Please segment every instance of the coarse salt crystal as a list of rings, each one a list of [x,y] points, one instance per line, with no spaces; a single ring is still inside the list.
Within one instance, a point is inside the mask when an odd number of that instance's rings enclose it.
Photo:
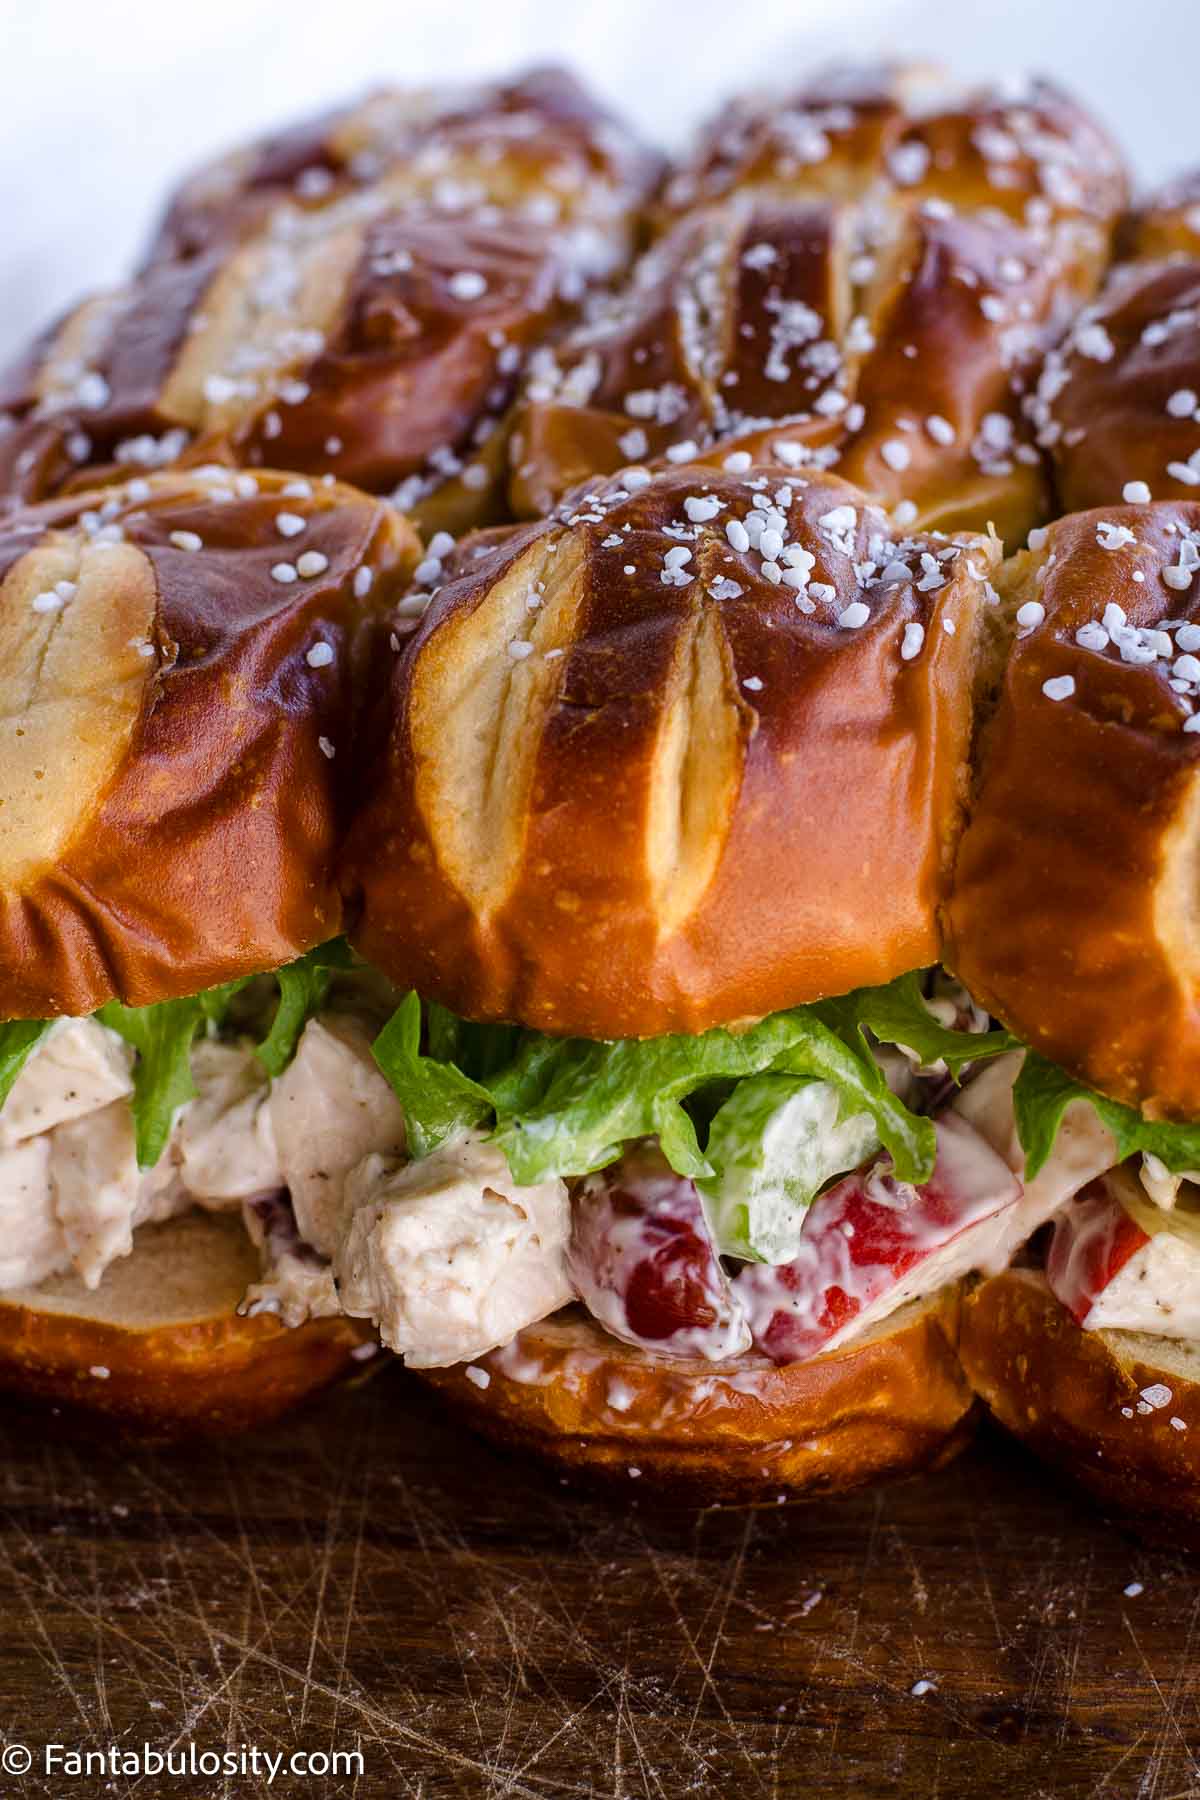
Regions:
[[[721,511],[721,501],[715,496],[688,496],[684,502],[684,510],[689,520],[694,523],[705,522],[714,518]]]
[[[447,285],[452,296],[458,300],[469,301],[481,298],[487,291],[487,282],[483,275],[476,271],[460,271],[451,276]]]
[[[918,655],[923,645],[925,636],[924,627],[918,622],[913,621],[905,625],[901,647],[901,658],[906,661],[911,661]]]

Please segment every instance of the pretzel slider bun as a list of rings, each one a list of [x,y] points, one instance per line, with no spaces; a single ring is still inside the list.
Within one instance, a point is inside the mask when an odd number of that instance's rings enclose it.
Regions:
[[[984,539],[907,538],[852,488],[831,480],[790,483],[775,469],[738,476],[681,467],[652,478],[639,470],[577,496],[550,519],[465,545],[394,674],[391,743],[346,854],[348,892],[360,910],[355,945],[391,978],[478,1020],[500,1019],[596,1039],[697,1031],[888,979],[937,960],[937,921],[965,792],[974,689],[988,662],[988,572],[995,552]]]
[[[1194,1340],[1123,1329],[1083,1329],[1038,1270],[1012,1269],[975,1287],[963,1303],[960,1351],[967,1379],[995,1417],[1028,1447],[1142,1529],[1166,1521],[1195,1529],[1199,1517],[1197,1452],[1200,1429],[1200,1360]]]
[[[341,915],[332,862],[355,794],[358,721],[388,651],[389,605],[417,559],[416,538],[397,513],[346,488],[220,470],[154,478],[12,515],[0,525],[0,1010],[8,1019],[87,1015],[114,997],[136,1006],[194,993],[243,974],[277,967],[339,932]]]
[[[144,1433],[173,1435],[201,1431],[226,1432],[265,1424],[354,1365],[354,1352],[370,1338],[365,1326],[343,1317],[326,1317],[289,1328],[271,1313],[238,1314],[244,1293],[260,1273],[257,1253],[237,1216],[193,1210],[170,1220],[140,1228],[131,1255],[112,1263],[99,1289],[88,1288],[74,1272],[49,1277],[36,1287],[0,1293],[0,1389],[113,1418]]]
[[[335,477],[394,497],[426,530],[461,529],[493,518],[507,471],[501,418],[512,399],[527,348],[562,317],[569,272],[552,230],[533,224],[417,216],[391,209],[348,204],[304,216],[289,234],[220,245],[187,263],[157,265],[123,289],[88,297],[56,323],[0,379],[0,409],[9,423],[0,436],[0,491],[27,502],[163,466],[218,461]]]
[[[536,350],[513,427],[513,506],[522,513],[545,512],[571,483],[691,445],[690,459],[722,463],[739,450],[804,474],[832,469],[889,508],[904,503],[910,521],[923,528],[984,530],[991,522],[1003,537],[1020,537],[1045,513],[1044,472],[1022,421],[1018,398],[1036,358],[1073,309],[1072,292],[1029,234],[1007,224],[895,204],[855,204],[813,198],[803,202],[745,201],[687,216],[642,259],[628,288],[592,309],[586,322],[559,343]]]
[[[649,1355],[613,1338],[578,1308],[546,1320],[472,1366],[421,1372],[421,1377],[452,1401],[475,1428],[498,1443],[537,1453],[570,1470],[627,1477],[633,1473],[713,1499],[771,1494],[772,1482],[796,1495],[841,1492],[872,1480],[942,1466],[964,1445],[972,1429],[974,1397],[957,1358],[960,1293],[956,1285],[903,1307],[841,1349],[781,1366],[751,1352],[721,1365]]]
[[[924,528],[984,530],[991,522],[1005,539],[1018,538],[1047,511],[1043,465],[1018,405],[1041,356],[1100,283],[1126,186],[1120,159],[1101,132],[1072,100],[1041,83],[1019,98],[963,89],[916,68],[828,71],[792,94],[742,96],[727,105],[666,189],[665,232],[624,288],[594,308],[575,331],[535,352],[514,426],[512,499],[518,513],[542,513],[575,481],[690,445],[707,460],[740,448],[797,470],[835,470],[886,506],[907,503],[910,520]]]
[[[750,91],[732,98],[699,134],[695,148],[665,187],[663,211],[668,217],[737,194],[806,201],[816,195],[935,208],[1018,224],[1036,236],[1043,256],[1084,300],[1095,291],[1109,257],[1112,236],[1127,195],[1127,178],[1120,153],[1108,133],[1071,96],[1052,83],[1035,78],[1020,91],[960,85],[944,70],[926,65],[835,65],[791,89]]]
[[[1064,511],[1113,504],[1136,493],[1158,500],[1195,498],[1200,479],[1200,176],[1193,172],[1148,197],[1129,223],[1126,258],[1115,265],[1097,302],[1080,314],[1066,340],[1048,357],[1034,393],[1026,401],[1041,444],[1050,454]]]
[[[1006,564],[1004,582],[1019,625],[997,709],[981,743],[977,794],[959,854],[948,909],[945,959],[977,999],[1027,1043],[1097,1090],[1157,1117],[1188,1121],[1200,1116],[1200,1043],[1195,886],[1200,757],[1195,698],[1200,692],[1199,630],[1200,504],[1165,503],[1078,514],[1039,533],[1038,547]]]
[[[663,163],[565,69],[545,66],[495,83],[375,90],[361,100],[298,123],[220,157],[188,178],[171,198],[147,258],[150,263],[191,258],[219,244],[245,239],[285,216],[290,223],[348,201],[371,200],[433,216],[480,216],[549,225],[577,240],[577,259],[604,273],[627,256]]]

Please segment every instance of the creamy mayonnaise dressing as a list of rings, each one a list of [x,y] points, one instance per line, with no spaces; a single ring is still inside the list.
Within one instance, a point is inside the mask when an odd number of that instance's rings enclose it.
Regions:
[[[157,1167],[137,1169],[131,1108],[133,1052],[95,1018],[59,1022],[29,1059],[0,1114],[0,1288],[25,1287],[71,1267],[93,1288],[114,1259],[129,1254],[137,1227],[193,1206],[240,1210],[264,1266],[245,1303],[293,1323],[340,1312],[374,1321],[384,1342],[416,1366],[438,1366],[482,1357],[579,1296],[616,1335],[643,1341],[598,1293],[625,1298],[627,1282],[582,1282],[567,1185],[556,1179],[525,1187],[515,1184],[503,1155],[475,1132],[460,1133],[423,1160],[407,1162],[403,1110],[370,1053],[377,1021],[351,997],[308,1021],[288,1069],[272,1081],[247,1040],[201,1038],[192,1051],[196,1097],[181,1109]],[[723,1193],[706,1183],[702,1201],[721,1250],[764,1257],[730,1285],[713,1258],[728,1299],[729,1330],[696,1353],[731,1362],[784,1310],[797,1356],[843,1345],[903,1306],[972,1271],[997,1272],[1043,1223],[1071,1218],[1077,1194],[1115,1165],[1116,1143],[1086,1101],[1068,1108],[1051,1154],[1036,1179],[1026,1182],[1011,1100],[1020,1052],[981,1066],[939,1120],[940,1164],[927,1191],[875,1179],[870,1170],[827,1188],[829,1174],[860,1165],[876,1141],[868,1118],[840,1118],[835,1092],[823,1083],[748,1086],[745,1105],[727,1120]],[[1200,1239],[1157,1229],[1091,1297],[1084,1324],[1200,1336]],[[1182,1181],[1146,1157],[1141,1186],[1160,1209],[1174,1207]],[[636,1261],[647,1227],[614,1213],[609,1260]],[[887,1080],[909,1099],[918,1079],[914,1059],[881,1049]],[[766,1145],[766,1157],[748,1155],[752,1129]]]

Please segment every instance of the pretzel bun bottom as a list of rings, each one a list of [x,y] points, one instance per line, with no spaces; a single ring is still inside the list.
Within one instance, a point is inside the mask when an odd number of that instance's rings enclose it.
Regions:
[[[941,1467],[968,1442],[973,1427],[974,1400],[957,1358],[960,1290],[952,1288],[912,1303],[843,1349],[782,1367],[752,1354],[725,1365],[667,1359],[621,1344],[576,1307],[524,1330],[513,1343],[469,1366],[418,1372],[493,1443],[535,1453],[562,1470],[602,1478],[644,1476],[650,1484],[706,1500],[840,1493],[881,1478]]]
[[[340,1317],[316,1320],[290,1330],[271,1314],[241,1317],[236,1310],[248,1284],[259,1278],[258,1256],[237,1217],[196,1211],[139,1229],[132,1254],[110,1266],[97,1290],[89,1291],[75,1273],[52,1276],[36,1287],[0,1294],[0,1391],[38,1399],[110,1419],[154,1437],[231,1432],[264,1425],[350,1368],[353,1351],[371,1335],[361,1324]]]
[[[1129,1331],[1084,1330],[1052,1293],[1039,1271],[1012,1270],[979,1284],[964,1300],[960,1352],[969,1381],[997,1420],[1040,1457],[1060,1469],[1144,1535],[1164,1526],[1200,1528],[1200,1345]]]

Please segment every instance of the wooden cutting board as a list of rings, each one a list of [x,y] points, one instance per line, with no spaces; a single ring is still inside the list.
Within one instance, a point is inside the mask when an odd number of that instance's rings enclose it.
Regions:
[[[643,1490],[606,1502],[484,1449],[444,1418],[416,1381],[394,1368],[251,1443],[152,1451],[88,1439],[11,1404],[0,1411],[0,1729],[35,1754],[25,1781],[0,1776],[0,1794],[180,1796],[343,1793],[359,1796],[649,1797],[912,1796],[1169,1800],[1200,1794],[1200,1564],[1125,1539],[1013,1449],[987,1438],[942,1476],[812,1507],[656,1512]],[[71,1781],[39,1773],[42,1745],[186,1748],[362,1752],[364,1773],[336,1781],[111,1775]]]

